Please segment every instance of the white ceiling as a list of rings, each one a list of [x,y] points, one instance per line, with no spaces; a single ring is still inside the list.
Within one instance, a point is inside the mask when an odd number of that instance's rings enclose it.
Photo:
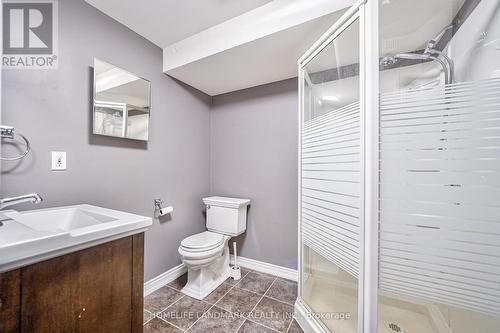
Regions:
[[[337,18],[356,0],[158,0],[85,0],[90,4],[163,48],[164,72],[212,96],[297,76],[296,61]],[[464,0],[400,0],[396,1],[383,1],[380,10],[381,55],[401,52],[411,52],[425,47],[426,42],[437,34],[441,29],[449,24]],[[356,25],[350,33],[344,33],[342,38],[338,38],[330,51],[325,52],[308,69],[313,72],[339,66],[354,64],[359,61],[358,32]]]
[[[272,0],[140,0],[85,0],[86,2],[138,33],[162,48],[241,14],[265,4]]]
[[[340,17],[341,13],[337,12],[319,18],[259,39],[255,41],[231,48],[223,52],[194,61],[182,66],[169,70],[168,74],[212,96],[286,79],[297,77],[297,61],[308,48]]]
[[[352,0],[274,0],[274,1],[173,44],[163,49],[163,69],[165,73],[212,96],[286,79],[297,76],[297,60],[340,16],[352,4]]]

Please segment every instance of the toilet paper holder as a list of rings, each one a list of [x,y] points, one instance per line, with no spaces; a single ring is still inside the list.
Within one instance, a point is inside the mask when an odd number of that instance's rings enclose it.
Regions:
[[[159,216],[163,216],[169,214],[173,212],[173,207],[171,206],[163,207],[164,201],[163,199],[159,198],[155,199],[154,198],[154,202],[155,210],[159,210]]]
[[[154,199],[154,203],[155,209],[161,209],[163,204],[164,204],[164,200],[160,198],[156,198],[158,199]]]

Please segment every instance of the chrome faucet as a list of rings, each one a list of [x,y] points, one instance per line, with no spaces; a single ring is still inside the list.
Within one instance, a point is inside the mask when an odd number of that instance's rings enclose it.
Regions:
[[[37,193],[33,193],[33,194],[24,195],[15,197],[0,199],[0,210],[10,206],[19,204],[27,202],[30,202],[34,204],[38,204],[42,202],[43,198]]]

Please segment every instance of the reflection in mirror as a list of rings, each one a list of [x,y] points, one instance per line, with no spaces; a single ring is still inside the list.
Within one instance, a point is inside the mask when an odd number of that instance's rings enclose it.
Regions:
[[[113,65],[94,58],[94,98],[93,131],[94,134],[126,138],[145,141],[148,141],[149,116],[151,103],[150,96],[150,82]]]

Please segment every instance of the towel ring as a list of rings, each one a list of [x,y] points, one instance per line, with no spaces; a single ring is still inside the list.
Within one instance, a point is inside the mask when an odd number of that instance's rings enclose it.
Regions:
[[[0,160],[3,161],[14,161],[19,160],[25,157],[29,153],[31,149],[29,140],[23,134],[17,133],[15,131],[13,127],[5,126],[0,126],[0,138],[14,140],[16,136],[23,139],[25,143],[26,148],[25,152],[18,156],[12,157],[6,157],[0,156]]]

